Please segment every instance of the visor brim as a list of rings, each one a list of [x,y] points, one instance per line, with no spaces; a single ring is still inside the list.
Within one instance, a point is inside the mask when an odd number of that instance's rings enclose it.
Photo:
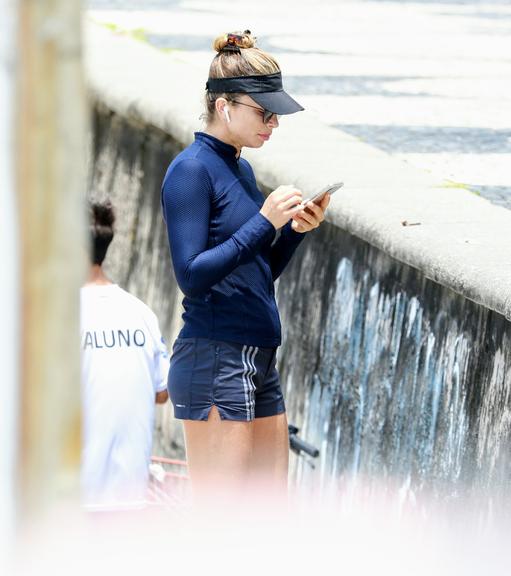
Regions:
[[[270,92],[256,92],[247,93],[254,101],[265,109],[278,115],[285,115],[305,110],[304,108],[283,90],[282,91]]]

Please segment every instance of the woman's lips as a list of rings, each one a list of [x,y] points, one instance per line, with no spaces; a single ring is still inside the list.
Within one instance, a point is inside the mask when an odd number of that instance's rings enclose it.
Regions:
[[[259,137],[264,141],[266,141],[270,139],[270,135],[268,134],[258,134]]]

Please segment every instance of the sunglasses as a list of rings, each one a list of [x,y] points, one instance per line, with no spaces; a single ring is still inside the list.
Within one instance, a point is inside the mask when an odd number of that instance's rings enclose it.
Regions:
[[[236,100],[231,100],[231,102],[249,107],[258,110],[263,113],[262,114],[262,119],[264,124],[268,124],[274,115],[278,120],[278,115],[274,113],[263,108],[244,103]]]

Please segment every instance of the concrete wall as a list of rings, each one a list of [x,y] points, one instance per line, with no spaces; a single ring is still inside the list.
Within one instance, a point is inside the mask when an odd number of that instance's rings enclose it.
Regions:
[[[302,460],[295,473],[306,483],[317,482],[327,487],[335,477],[357,474],[369,477],[378,476],[422,489],[446,490],[451,494],[460,483],[479,490],[489,488],[503,494],[511,472],[509,453],[511,442],[511,325],[504,317],[483,307],[428,279],[419,271],[401,263],[333,225],[328,225],[313,234],[301,247],[279,283],[278,302],[286,337],[280,350],[281,379],[285,387],[290,418],[301,426],[307,439],[322,449],[321,463],[315,472]]]

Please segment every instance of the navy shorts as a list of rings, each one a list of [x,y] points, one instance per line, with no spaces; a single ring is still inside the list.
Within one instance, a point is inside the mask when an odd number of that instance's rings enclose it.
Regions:
[[[199,338],[178,338],[174,343],[169,369],[168,386],[169,395],[174,407],[174,414],[177,419],[207,420],[211,408],[215,404],[222,419],[242,421],[251,421],[255,418],[278,415],[285,412],[285,405],[276,368],[276,348],[262,348],[235,343]]]

